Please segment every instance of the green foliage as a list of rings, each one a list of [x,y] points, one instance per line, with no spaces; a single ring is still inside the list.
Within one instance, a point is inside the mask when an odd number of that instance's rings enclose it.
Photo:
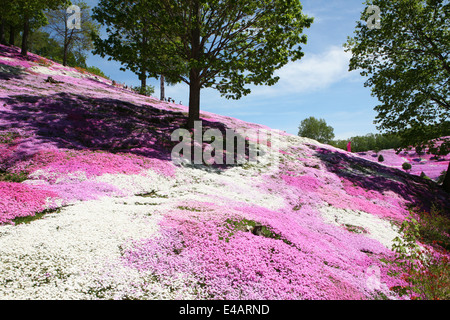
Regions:
[[[437,182],[438,184],[442,184],[443,183],[447,173],[447,171],[443,170],[445,171],[442,171],[438,178]]]
[[[143,88],[140,86],[139,86],[132,88],[134,91],[142,95],[148,96],[152,96],[154,94],[155,90],[154,86],[148,85],[144,88]]]
[[[304,137],[310,138],[318,141],[322,143],[330,143],[334,137],[334,130],[330,125],[329,127],[324,119],[317,119],[314,117],[310,117],[305,119],[300,123],[298,135]]]
[[[378,113],[375,122],[380,130],[399,134],[402,139],[402,147],[429,145],[431,139],[448,135],[450,124],[448,120],[450,107],[450,89],[448,82],[450,75],[450,57],[447,52],[450,45],[450,2],[443,0],[402,0],[394,1],[375,0],[366,1],[367,5],[377,5],[381,11],[381,29],[368,29],[365,23],[369,13],[362,13],[361,20],[357,24],[354,38],[349,38],[344,47],[353,54],[350,63],[350,70],[361,69],[361,75],[367,78],[365,86],[371,87],[373,95],[382,103],[374,108]],[[441,146],[435,148],[433,152],[446,155],[450,150],[450,140],[447,139]]]
[[[275,233],[271,228],[263,225],[253,220],[244,219],[238,220],[228,219],[226,220],[227,236],[221,236],[218,240],[224,240],[229,243],[230,238],[237,232],[241,231],[242,232],[251,232],[256,235],[283,241],[284,242],[289,245],[292,245],[292,243],[284,238],[279,234]]]
[[[81,29],[69,29],[67,26],[68,19],[71,14],[66,12],[68,6],[61,6],[54,10],[50,10],[45,13],[48,23],[45,29],[49,31],[53,39],[57,41],[62,51],[63,65],[68,65],[68,54],[79,55],[85,56],[86,52],[94,48],[93,44],[92,35],[99,34],[100,26],[98,23],[94,22],[89,13],[90,8],[84,1],[78,0],[73,0],[72,4],[76,5],[80,8],[81,14]]]
[[[347,145],[348,141],[352,142],[352,152],[376,151],[377,152],[381,150],[391,149],[395,149],[401,147],[401,139],[398,135],[392,134],[373,134],[371,133],[364,136],[355,136],[350,138],[346,140],[335,140],[330,142],[330,144],[340,149],[347,150]]]
[[[10,132],[0,132],[0,144],[10,144],[14,142],[20,136],[18,133],[8,131]]]
[[[411,169],[412,167],[412,166],[409,162],[405,162],[402,164],[402,168],[406,171]]]
[[[353,224],[344,224],[345,229],[349,231],[349,232],[356,233],[368,233],[368,232],[364,227],[352,225]]]
[[[178,206],[177,208],[181,210],[184,210],[196,212],[200,212],[203,210],[192,207],[184,206]]]
[[[28,174],[24,172],[17,173],[13,173],[5,171],[0,170],[0,181],[13,182],[15,182],[19,183],[24,181],[28,179]]]
[[[450,250],[450,218],[444,215],[443,212],[434,207],[429,212],[425,212],[417,213],[418,228],[420,236],[420,240],[425,243],[429,245],[438,245],[448,251]]]
[[[138,196],[148,198],[168,198],[168,196],[166,195],[160,195],[157,191],[153,190],[152,191],[145,193],[136,194],[136,196]]]
[[[164,62],[158,57],[158,52],[162,53],[168,45],[163,37],[159,38],[153,37],[147,21],[148,16],[153,14],[153,10],[147,10],[146,1],[141,1],[133,3],[121,0],[101,0],[98,5],[93,10],[93,18],[106,27],[107,38],[103,39],[97,34],[92,34],[95,47],[93,53],[102,57],[109,56],[108,60],[114,60],[119,62],[125,67],[121,70],[129,69],[138,75],[140,79],[150,77],[157,78],[163,71],[160,65]],[[177,83],[181,81],[177,78],[170,78],[170,75],[166,75],[167,80],[172,83]],[[166,59],[167,55],[162,54],[162,58]]]
[[[50,34],[42,30],[37,30],[30,35],[29,42],[29,51],[41,56],[62,64],[63,62],[63,47],[59,43],[59,42],[52,38]],[[77,51],[69,51],[67,54],[67,65],[73,67],[78,67],[87,69],[86,60],[88,57],[81,52]]]
[[[47,18],[44,14],[44,10],[54,10],[60,6],[66,7],[71,2],[68,0],[49,0],[45,1],[37,0],[15,0],[9,11],[12,20],[22,27],[22,47],[21,54],[25,56],[28,51],[28,43],[30,31],[35,30],[42,26],[46,25],[48,22]]]
[[[184,82],[190,86],[189,123],[199,119],[200,89],[205,88],[214,88],[227,98],[238,99],[250,93],[247,84],[272,85],[278,81],[278,77],[274,76],[274,71],[292,61],[300,59],[304,54],[300,45],[306,43],[307,37],[302,34],[304,28],[308,28],[314,20],[303,14],[300,0],[287,1],[281,0],[244,0],[240,1],[196,0],[188,1],[166,0],[145,0],[134,2],[119,0],[100,0],[99,4],[94,10],[94,18],[107,27],[107,39],[95,38],[95,53],[103,56],[108,55],[138,74],[144,73],[152,77],[163,74],[171,83]]]
[[[421,172],[420,177],[427,180],[432,180],[423,172]]]
[[[390,273],[394,276],[399,276],[405,281],[405,285],[390,288],[402,296],[407,295],[414,299],[437,299],[448,300],[450,296],[448,289],[450,285],[450,280],[449,253],[440,245],[444,244],[448,249],[449,240],[449,236],[448,232],[450,224],[449,219],[439,215],[435,210],[430,214],[424,213],[419,215],[412,213],[402,224],[400,229],[401,237],[396,237],[392,248],[395,254],[395,258],[391,262],[395,267]],[[431,243],[431,246],[424,245],[424,243]],[[444,239],[444,241],[440,240],[435,239]]]
[[[104,78],[106,79],[110,79],[100,68],[93,66],[88,66],[90,67],[86,67],[86,70],[91,73]]]
[[[34,214],[36,215],[21,217],[17,217],[11,221],[16,225],[21,224],[27,224],[31,223],[31,222],[42,218],[46,215],[53,213],[60,213],[62,208],[57,208],[55,209],[47,209],[41,212]]]
[[[379,155],[378,158],[378,162],[383,162],[384,160],[384,159],[383,155]]]

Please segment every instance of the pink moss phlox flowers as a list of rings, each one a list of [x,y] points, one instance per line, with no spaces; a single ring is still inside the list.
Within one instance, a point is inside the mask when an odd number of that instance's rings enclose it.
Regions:
[[[44,210],[50,208],[48,200],[52,198],[58,198],[57,194],[53,192],[45,190],[41,190],[33,186],[29,186],[24,184],[11,182],[6,182],[0,181],[0,224],[9,223],[15,218],[18,217],[32,216],[36,213]]]
[[[364,288],[364,273],[370,265],[380,265],[376,258],[369,257],[365,252],[369,252],[375,257],[389,252],[376,241],[338,229],[323,223],[316,211],[309,207],[303,209],[298,212],[276,211],[255,207],[220,207],[205,203],[189,203],[181,216],[178,210],[162,221],[160,235],[152,238],[135,241],[123,255],[124,263],[144,272],[151,272],[159,278],[160,282],[169,286],[174,279],[184,279],[188,287],[198,294],[198,298],[219,299],[363,299],[368,296]],[[255,220],[269,228],[282,238],[259,236],[245,230],[235,230],[228,221],[236,221]],[[383,271],[383,282],[396,283]],[[185,278],[187,274],[195,276],[195,280]]]

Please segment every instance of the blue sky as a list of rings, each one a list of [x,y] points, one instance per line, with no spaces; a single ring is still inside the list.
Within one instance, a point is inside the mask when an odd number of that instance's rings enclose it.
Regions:
[[[350,54],[345,52],[342,46],[346,41],[348,36],[352,36],[361,13],[366,7],[362,0],[302,0],[303,10],[307,15],[316,18],[312,26],[303,32],[308,36],[308,43],[303,46],[304,57],[298,61],[290,63],[275,73],[280,76],[280,81],[275,86],[253,86],[251,94],[238,100],[228,100],[220,96],[218,92],[212,89],[203,89],[201,93],[201,109],[206,111],[237,118],[254,123],[258,123],[296,135],[301,121],[306,118],[312,116],[325,119],[328,125],[332,126],[337,139],[346,139],[352,136],[378,132],[373,123],[376,113],[373,109],[378,103],[377,99],[370,94],[370,88],[364,88],[364,79],[358,71],[348,72]],[[99,67],[106,74],[116,81],[135,86],[140,84],[136,75],[128,71],[120,71],[120,63],[103,59],[98,56],[88,55],[87,64]],[[172,97],[177,103],[181,102],[188,106],[189,90],[184,83],[173,86],[165,86],[166,97]],[[158,79],[148,79],[148,84],[155,86],[155,98],[160,96]],[[85,0],[93,8],[99,0]],[[103,31],[102,36],[107,36]]]

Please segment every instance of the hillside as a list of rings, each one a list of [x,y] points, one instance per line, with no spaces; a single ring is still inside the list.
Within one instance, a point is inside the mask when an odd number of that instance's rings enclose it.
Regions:
[[[357,152],[358,155],[368,160],[377,161],[379,155],[382,155],[384,160],[382,164],[398,169],[402,169],[402,165],[406,162],[412,165],[408,173],[420,176],[422,172],[431,179],[437,181],[442,172],[447,170],[450,159],[450,155],[437,157],[424,151],[419,154],[413,149],[411,150],[404,150],[398,153],[393,149],[388,150],[382,150],[377,153],[373,151],[363,152]]]
[[[110,81],[66,67],[32,54],[26,60],[19,56],[18,49],[0,46],[0,299],[351,299],[398,298],[390,288],[402,284],[402,280],[388,275],[389,266],[380,259],[391,256],[392,241],[398,234],[398,226],[408,215],[409,206],[428,210],[433,205],[450,209],[449,197],[433,182],[306,138],[301,138],[235,119],[205,112],[201,113],[204,128],[268,130],[278,138],[277,147],[254,140],[270,157],[268,163],[248,163],[230,166],[176,165],[171,159],[172,142],[169,135],[186,121],[187,107],[140,95],[120,87],[113,86]],[[21,218],[46,213],[30,223],[19,223]]]

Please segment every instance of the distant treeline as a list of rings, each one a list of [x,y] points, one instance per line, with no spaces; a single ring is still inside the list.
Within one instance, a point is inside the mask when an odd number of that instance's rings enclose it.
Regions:
[[[393,134],[375,134],[371,133],[363,136],[355,136],[348,139],[342,140],[333,140],[330,144],[335,147],[345,150],[347,150],[347,145],[350,140],[351,142],[351,148],[352,152],[360,152],[372,150],[377,152],[378,151],[388,149],[393,149],[401,147],[401,140],[400,136]]]
[[[348,142],[351,142],[351,151],[356,152],[373,151],[377,152],[381,150],[392,149],[400,149],[405,147],[405,136],[417,134],[415,131],[406,130],[401,134],[381,134],[379,133],[375,134],[371,133],[363,136],[355,136],[348,139],[336,140],[332,140],[329,144],[340,149],[347,150],[347,146]],[[426,138],[426,140],[432,140],[447,136],[450,136],[450,121],[445,121],[435,126],[423,126],[421,129],[421,136]],[[440,148],[442,149],[440,153],[432,153],[435,154],[439,154],[444,155],[448,153],[446,148]],[[416,147],[416,150],[423,151],[422,147]],[[413,138],[408,137],[408,141],[414,141]],[[420,145],[419,140],[417,140],[417,145]]]

